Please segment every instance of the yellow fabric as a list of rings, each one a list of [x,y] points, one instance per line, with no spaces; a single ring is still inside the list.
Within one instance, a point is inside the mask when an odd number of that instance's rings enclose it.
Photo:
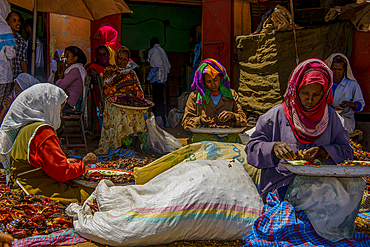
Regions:
[[[114,50],[110,47],[107,45],[104,46],[108,49],[109,53],[109,63],[112,65],[116,64],[115,63],[115,50]]]
[[[205,73],[212,77],[213,80],[219,73],[220,75],[220,72],[219,72],[214,68],[211,66],[206,66],[204,70],[204,74]]]
[[[18,135],[11,153],[11,164],[13,175],[10,179],[9,184],[10,188],[19,192],[23,190],[18,186],[17,182],[30,194],[46,196],[53,200],[63,201],[80,202],[89,197],[89,193],[92,193],[93,189],[78,185],[71,181],[65,183],[61,183],[51,178],[41,169],[23,175],[17,178],[18,174],[36,169],[36,168],[29,163],[27,158],[29,150],[29,145],[31,140],[36,133],[38,128],[47,124],[40,122],[34,122],[24,127]]]
[[[95,152],[98,155],[103,155],[107,154],[110,149],[116,149],[122,146],[121,140],[132,134],[137,133],[148,131],[147,130],[144,114],[149,110],[137,110],[119,107],[114,105],[106,100],[105,103],[105,108],[103,118],[103,124],[101,132],[101,136],[98,148]]]
[[[200,160],[215,160],[236,159],[243,165],[255,184],[260,184],[260,170],[248,164],[246,154],[244,150],[245,145],[239,144],[216,142],[200,142],[188,145],[162,157],[143,167],[134,168],[135,184],[141,185],[146,183],[159,174],[177,165],[191,161]]]

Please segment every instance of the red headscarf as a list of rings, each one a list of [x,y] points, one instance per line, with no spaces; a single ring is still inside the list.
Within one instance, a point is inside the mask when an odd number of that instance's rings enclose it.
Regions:
[[[121,45],[118,40],[118,33],[115,29],[110,26],[104,26],[100,28],[98,32],[99,32],[101,38],[100,39],[102,43],[107,45],[115,51],[117,48],[121,46]]]
[[[324,62],[318,59],[308,59],[297,66],[290,75],[287,90],[284,97],[284,102],[282,103],[285,114],[297,139],[302,143],[307,144],[311,143],[318,139],[324,132],[329,122],[328,111],[328,107],[333,103],[332,88],[333,77],[332,72]],[[298,95],[300,88],[313,83],[319,83],[323,88],[324,94],[318,104],[314,107],[310,109],[305,109],[301,103]]]

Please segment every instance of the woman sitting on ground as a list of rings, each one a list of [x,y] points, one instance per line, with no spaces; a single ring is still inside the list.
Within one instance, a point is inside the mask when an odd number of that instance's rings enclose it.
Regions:
[[[84,81],[87,74],[84,66],[87,61],[86,57],[83,51],[79,48],[75,46],[70,46],[65,49],[64,53],[66,58],[65,62],[63,61],[59,61],[58,68],[60,72],[59,77],[55,84],[66,92],[68,96],[67,102],[63,109],[63,113],[67,113],[75,108],[81,96],[82,93],[84,98],[86,89],[84,85]]]
[[[14,80],[14,88],[12,92],[8,97],[4,99],[3,103],[3,107],[0,113],[0,126],[10,106],[15,99],[21,92],[30,87],[36,84],[40,83],[41,82],[34,77],[27,73],[20,73]]]
[[[61,149],[55,130],[59,128],[61,121],[61,110],[67,100],[67,96],[62,89],[51,84],[46,83],[35,85],[21,93],[15,100],[6,116],[0,129],[0,161],[4,166],[7,177],[9,187],[13,190],[18,192],[23,191],[28,194],[40,195],[48,197],[54,200],[80,202],[88,197],[93,189],[78,185],[69,180],[77,178],[85,173],[85,165],[98,162],[96,157],[92,152],[85,156],[82,161],[72,163],[64,154]]]
[[[118,107],[106,100],[111,96],[130,96],[143,98],[143,91],[135,72],[128,66],[130,50],[123,46],[118,48],[115,55],[116,59],[116,65],[105,68],[103,79],[104,80],[103,91],[103,96],[105,100],[105,106],[101,136],[100,142],[98,148],[95,153],[100,155],[107,154],[110,149],[116,149],[122,146],[129,148],[133,143],[135,149],[140,153],[140,142],[143,146],[142,150],[148,153],[147,132],[148,134],[145,120],[148,118],[148,110],[137,110]]]
[[[317,159],[326,164],[335,165],[353,157],[353,150],[350,144],[348,131],[344,129],[335,110],[330,106],[333,101],[332,91],[333,79],[332,72],[324,62],[318,59],[308,59],[297,66],[291,74],[289,79],[288,86],[283,103],[274,107],[258,119],[256,130],[252,135],[246,147],[247,162],[261,170],[260,193],[265,203],[268,192],[273,192],[282,200],[286,199],[299,211],[304,210],[319,235],[331,241],[337,241],[344,238],[351,238],[355,227],[354,220],[357,216],[359,206],[366,183],[360,178],[313,177],[296,175],[288,171],[286,167],[280,163],[289,160],[299,159],[311,162]]]
[[[246,116],[238,102],[238,94],[232,89],[230,89],[230,81],[225,69],[219,62],[213,59],[207,59],[202,61],[197,70],[193,82],[192,89],[197,89],[190,94],[185,109],[185,113],[182,122],[184,129],[202,127],[208,127],[212,125],[235,127],[243,127],[247,125]],[[191,143],[203,141],[214,141],[225,142],[242,143],[242,142],[238,134],[233,134],[222,137],[217,135],[205,134],[194,134],[191,138]]]

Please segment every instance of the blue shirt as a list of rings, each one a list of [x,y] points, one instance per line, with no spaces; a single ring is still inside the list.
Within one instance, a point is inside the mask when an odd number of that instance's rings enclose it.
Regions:
[[[213,102],[216,108],[217,106],[217,105],[219,102],[222,96],[222,95],[221,91],[217,96],[215,96],[211,94],[210,95]]]
[[[158,82],[156,83],[161,83],[157,78],[157,74],[156,76],[158,68],[154,67],[151,67],[151,68],[147,77],[147,81],[149,81],[149,83],[153,83]]]

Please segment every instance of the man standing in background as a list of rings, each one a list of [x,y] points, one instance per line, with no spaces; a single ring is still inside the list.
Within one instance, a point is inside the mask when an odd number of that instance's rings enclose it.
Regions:
[[[147,78],[147,81],[151,83],[153,88],[153,102],[156,104],[153,108],[154,115],[157,117],[161,117],[164,125],[159,127],[166,127],[165,110],[164,98],[163,91],[164,93],[165,84],[167,80],[167,76],[170,72],[171,66],[167,57],[166,53],[159,43],[159,39],[157,37],[153,37],[150,42],[151,49],[148,54],[148,62],[150,63],[151,69]]]
[[[39,81],[44,82],[46,81],[44,70],[44,63],[43,48],[43,44],[41,40],[37,35],[36,38],[36,48],[35,55],[36,53],[35,62],[35,76]],[[31,63],[32,55],[33,27],[33,20],[32,18],[28,18],[25,22],[24,26],[28,37],[27,44],[27,70],[31,75]]]

